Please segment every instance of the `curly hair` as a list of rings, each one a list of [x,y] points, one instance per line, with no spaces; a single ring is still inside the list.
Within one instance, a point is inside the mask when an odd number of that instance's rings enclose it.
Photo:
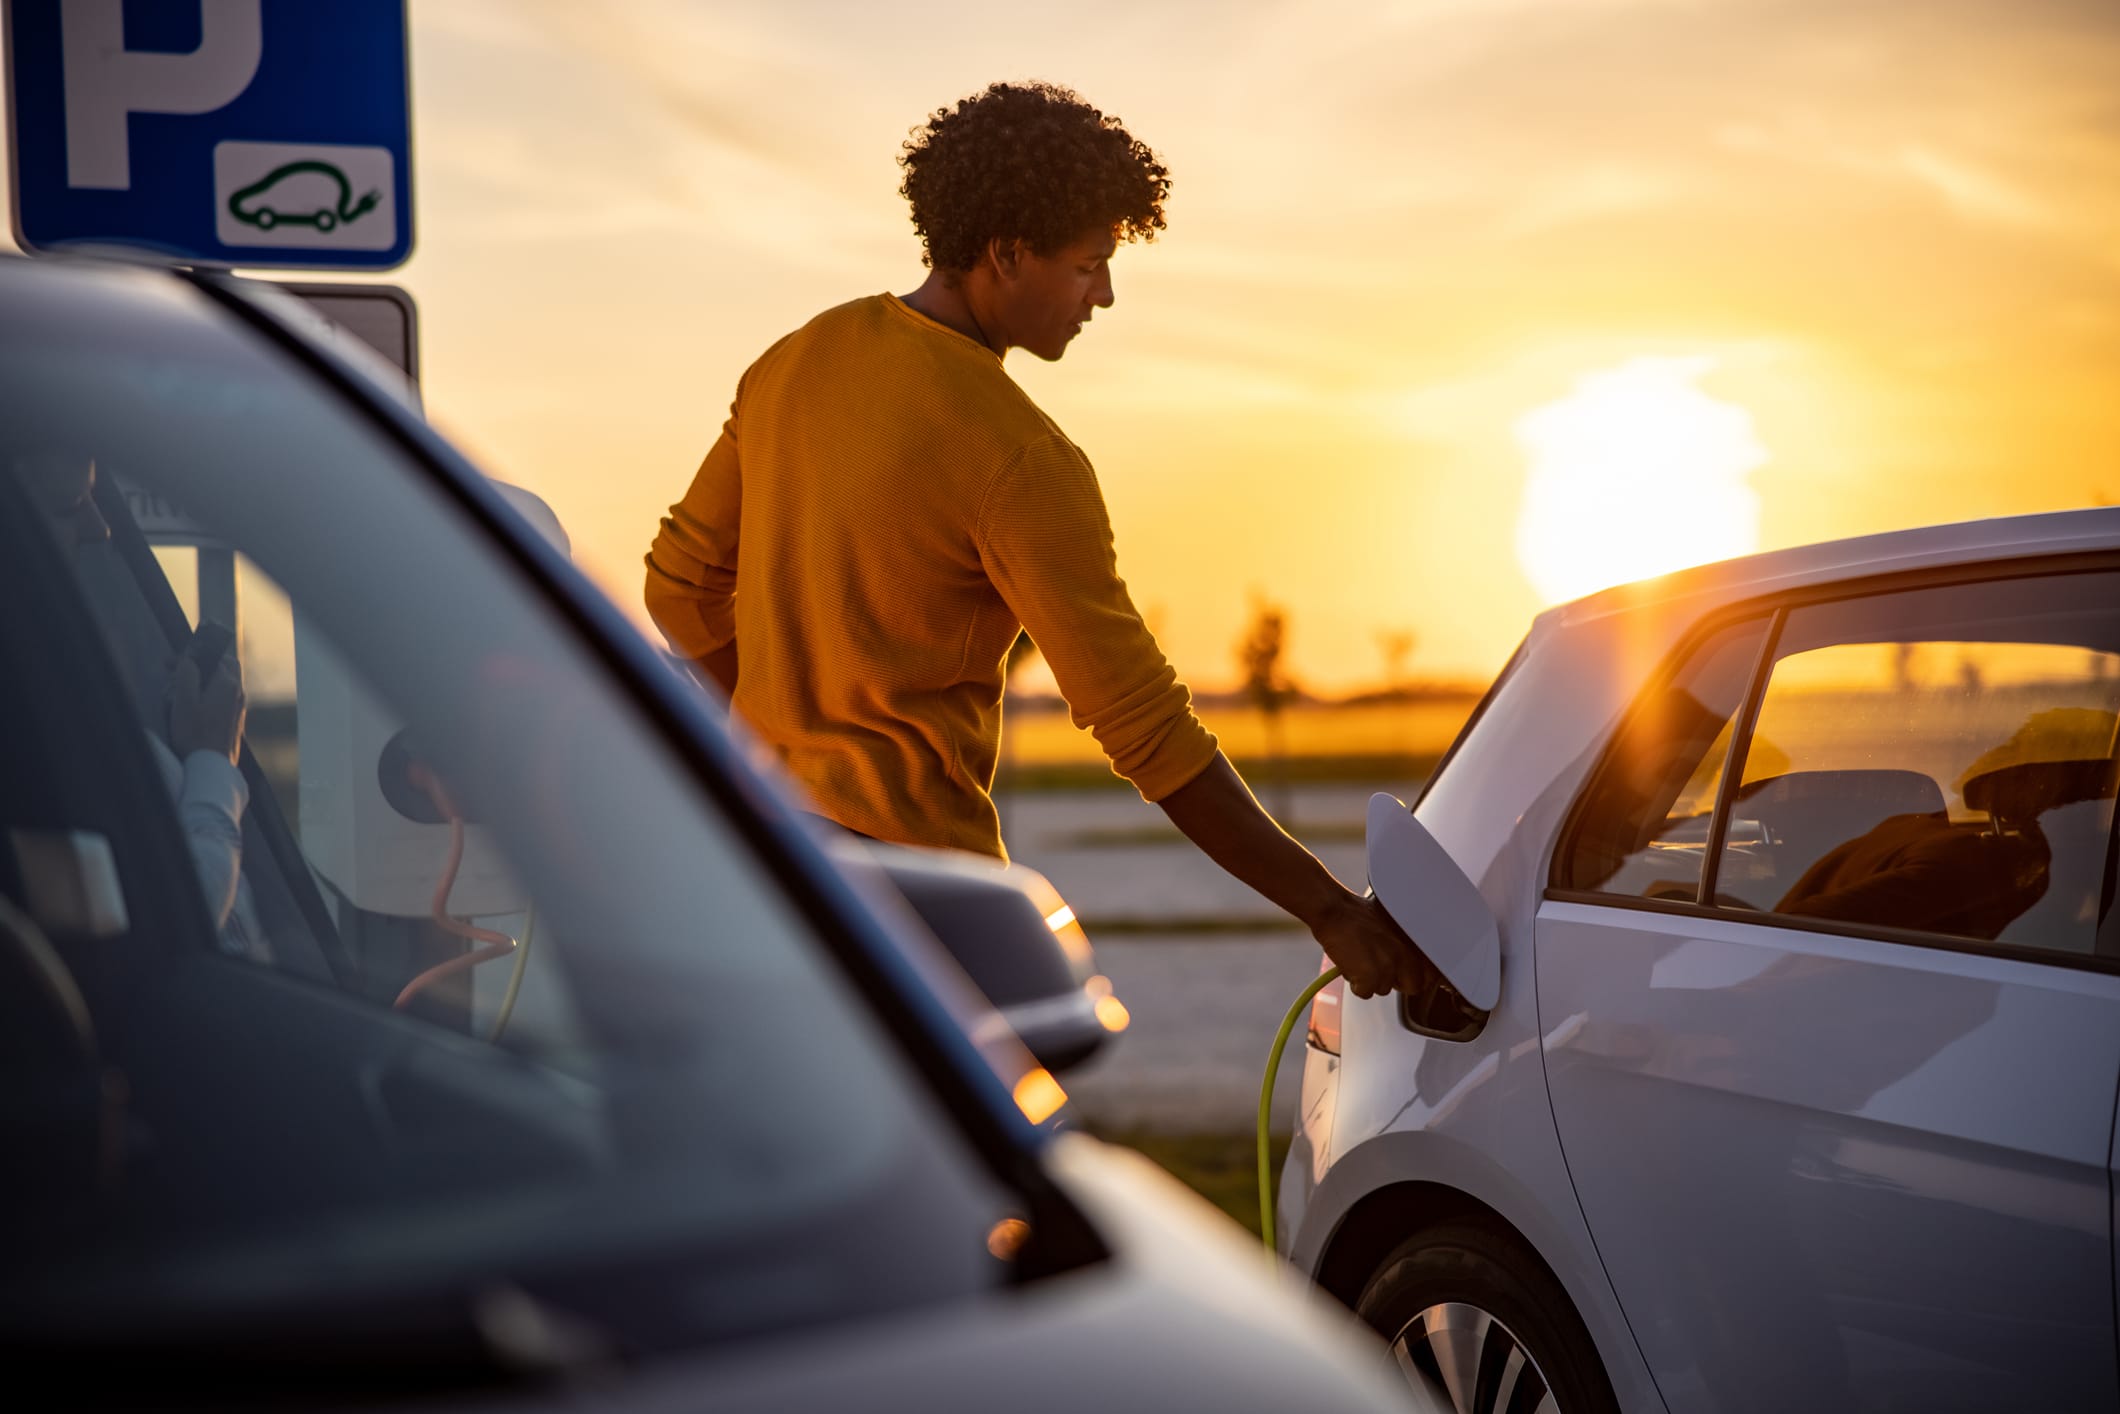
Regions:
[[[1049,256],[1085,233],[1110,227],[1120,240],[1151,239],[1166,226],[1163,204],[1172,186],[1168,170],[1152,150],[1128,133],[1117,117],[1105,115],[1067,88],[1043,82],[995,83],[978,94],[936,111],[912,132],[897,160],[905,172],[899,191],[911,203],[911,220],[923,240],[923,263],[946,272],[969,271],[993,239],[1022,238],[1036,253]]]

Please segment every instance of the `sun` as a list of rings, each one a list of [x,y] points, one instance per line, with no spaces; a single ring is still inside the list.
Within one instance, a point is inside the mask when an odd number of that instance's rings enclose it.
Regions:
[[[1610,586],[1757,550],[1759,503],[1746,478],[1769,460],[1747,410],[1703,393],[1697,381],[1716,365],[1713,357],[1642,357],[1581,378],[1565,397],[1532,410],[1518,421],[1514,430],[1530,461],[1517,533],[1520,566],[1545,602],[1557,603]]]

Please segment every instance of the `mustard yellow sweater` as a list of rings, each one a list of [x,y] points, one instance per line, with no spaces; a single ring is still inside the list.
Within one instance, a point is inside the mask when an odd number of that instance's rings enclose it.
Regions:
[[[741,378],[729,420],[647,554],[646,606],[675,652],[696,658],[736,641],[740,665],[733,707],[832,819],[875,838],[1006,855],[990,793],[998,761],[1005,652],[1023,626],[1049,663],[1074,716],[1147,800],[1158,800],[1190,781],[1212,761],[1217,744],[1192,713],[1189,695],[1142,621],[1116,568],[1113,533],[1091,464],[1008,376],[994,352],[883,294],[831,309],[771,347]]]

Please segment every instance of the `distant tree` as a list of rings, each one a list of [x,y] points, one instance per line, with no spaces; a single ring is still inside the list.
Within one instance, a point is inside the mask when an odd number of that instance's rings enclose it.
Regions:
[[[1418,643],[1418,636],[1412,629],[1400,627],[1377,629],[1374,636],[1380,653],[1384,661],[1385,677],[1384,687],[1387,691],[1398,693],[1406,686],[1406,666]]]
[[[1902,692],[1912,691],[1917,684],[1916,661],[1918,645],[1910,642],[1897,642],[1892,645],[1891,656],[1893,679],[1895,688]]]
[[[1282,666],[1287,636],[1287,614],[1262,596],[1254,596],[1250,620],[1236,650],[1246,692],[1263,717],[1266,732],[1270,780],[1277,814],[1285,827],[1293,820],[1293,806],[1287,776],[1282,710],[1295,694],[1295,686]]]

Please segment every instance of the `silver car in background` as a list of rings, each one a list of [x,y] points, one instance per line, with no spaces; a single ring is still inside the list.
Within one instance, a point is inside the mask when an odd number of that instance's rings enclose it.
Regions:
[[[1923,529],[1757,555],[1603,593],[1542,614],[1413,812],[1492,910],[1501,984],[1487,1011],[1445,991],[1420,1003],[1321,997],[1279,1212],[1290,1258],[1383,1333],[1429,1408],[1706,1411],[2108,1409],[2117,1407],[2113,1158],[2120,1057],[2120,920],[2115,900],[2116,713],[2120,713],[2120,509],[2107,508]]]
[[[1278,1287],[1256,1247],[1141,1157],[1066,1130],[1066,1096],[1053,1076],[1118,1021],[1057,896],[1030,872],[852,850],[802,823],[794,799],[542,534],[418,417],[399,381],[324,340],[285,293],[212,274],[0,257],[0,1006],[0,1345],[17,1386],[81,1407],[732,1409],[1391,1409],[1384,1352],[1344,1315]],[[247,673],[250,713],[202,736],[207,682],[234,702],[231,651]],[[242,585],[242,614],[215,635],[202,620],[217,577]],[[919,923],[960,936],[960,969]]]

